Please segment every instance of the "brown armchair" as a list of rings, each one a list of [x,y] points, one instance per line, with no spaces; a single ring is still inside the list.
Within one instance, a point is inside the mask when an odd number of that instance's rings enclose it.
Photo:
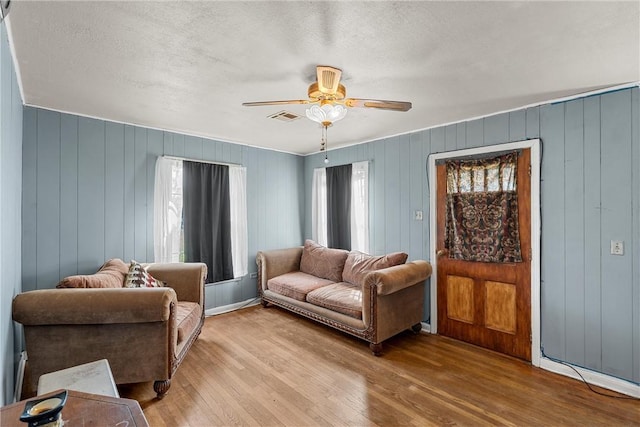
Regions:
[[[17,295],[13,302],[13,319],[24,326],[25,344],[28,358],[22,396],[29,397],[36,393],[38,379],[42,374],[101,359],[108,359],[116,384],[153,381],[158,398],[162,398],[170,387],[171,378],[200,332],[204,321],[204,279],[207,273],[207,265],[200,263],[151,264],[147,270],[154,277],[166,283],[168,287],[152,288],[96,288],[36,290]]]

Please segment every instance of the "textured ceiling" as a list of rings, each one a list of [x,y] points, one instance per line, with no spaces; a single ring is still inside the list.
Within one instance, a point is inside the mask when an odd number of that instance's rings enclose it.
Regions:
[[[317,124],[304,118],[289,123],[266,118],[283,107],[242,107],[241,102],[286,99],[305,99],[308,85],[314,81],[316,64],[341,67],[348,97],[412,101],[413,107],[408,113],[351,108],[346,118],[329,129],[329,148],[372,140],[606,87],[640,80],[640,2],[219,2],[13,1],[8,21],[26,104],[110,120],[303,154],[318,151],[321,131]],[[287,110],[304,116],[305,105],[286,106]]]

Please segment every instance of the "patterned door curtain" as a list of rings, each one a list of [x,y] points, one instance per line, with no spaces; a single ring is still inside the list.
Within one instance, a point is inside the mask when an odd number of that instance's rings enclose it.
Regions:
[[[499,263],[522,262],[518,224],[518,206],[516,186],[518,152],[514,152],[491,158],[468,160],[452,160],[446,162],[447,176],[447,197],[445,246],[448,250],[450,258],[469,261]]]

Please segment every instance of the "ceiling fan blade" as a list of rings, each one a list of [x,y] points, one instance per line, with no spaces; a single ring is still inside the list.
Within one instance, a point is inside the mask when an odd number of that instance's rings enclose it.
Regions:
[[[318,87],[320,91],[326,94],[335,94],[338,89],[341,77],[342,71],[338,68],[327,66],[317,66],[317,79]]]
[[[344,104],[349,107],[357,107],[374,108],[388,110],[401,111],[406,112],[412,108],[412,102],[397,101],[366,99],[349,98],[344,100]]]
[[[269,101],[251,102],[247,102],[241,104],[244,106],[265,106],[274,105],[297,104],[307,104],[311,101],[307,100],[283,100],[279,101]]]

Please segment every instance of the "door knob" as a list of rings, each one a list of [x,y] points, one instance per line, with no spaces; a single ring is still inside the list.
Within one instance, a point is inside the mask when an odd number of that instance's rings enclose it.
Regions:
[[[437,257],[441,257],[443,255],[447,252],[446,249],[441,249],[437,251],[436,255]]]

